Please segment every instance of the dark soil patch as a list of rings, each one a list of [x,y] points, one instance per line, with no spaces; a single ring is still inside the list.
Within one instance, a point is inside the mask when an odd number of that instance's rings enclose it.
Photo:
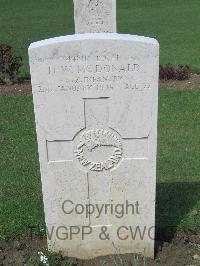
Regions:
[[[37,257],[37,252],[42,250],[46,245],[46,239],[42,239],[30,237],[24,237],[17,240],[7,241],[0,241],[0,266],[19,266],[24,265],[32,256],[33,258]]]
[[[176,80],[169,80],[166,81],[161,79],[159,87],[162,88],[171,89],[175,88],[186,89],[200,89],[200,75],[198,74],[193,74],[189,80],[180,81]],[[25,81],[19,84],[9,85],[0,85],[0,96],[31,96],[32,94],[32,90],[30,81]]]
[[[147,259],[145,266],[153,266],[157,265],[166,266],[200,265],[200,234],[182,232],[178,232],[170,242],[158,242],[158,251],[155,260]],[[45,239],[29,237],[25,237],[17,240],[7,241],[0,241],[0,265],[5,266],[14,266],[23,265],[30,261],[35,261],[38,256],[38,251],[43,251],[46,247],[46,241]],[[73,265],[82,266],[98,266],[103,265],[107,266],[120,265],[120,266],[125,265],[144,265],[144,258],[138,258],[132,254],[128,254],[126,255],[114,256],[110,256],[102,257],[87,261],[73,259],[74,263]],[[64,258],[62,262],[67,261],[67,258]],[[30,264],[33,265],[39,265],[37,264]]]
[[[30,81],[25,81],[23,82],[18,84],[10,85],[1,85],[0,83],[0,96],[31,96],[32,94],[32,90]]]
[[[164,80],[160,81],[160,88],[166,88],[171,89],[175,88],[186,89],[200,89],[200,75],[198,74],[192,74],[189,80],[177,81],[179,80]]]

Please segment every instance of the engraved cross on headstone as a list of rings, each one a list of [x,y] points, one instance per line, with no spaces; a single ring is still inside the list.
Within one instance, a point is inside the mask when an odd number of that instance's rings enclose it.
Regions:
[[[124,138],[117,130],[113,129],[108,125],[110,124],[109,117],[109,98],[105,97],[106,98],[95,98],[97,99],[87,98],[83,99],[85,126],[81,131],[77,132],[72,140],[60,141],[62,140],[47,141],[48,162],[65,162],[74,163],[74,167],[77,167],[87,175],[88,179],[88,198],[90,203],[110,202],[111,198],[109,185],[109,181],[111,184],[111,172],[115,171],[125,160],[148,160],[148,137],[140,138]],[[102,215],[99,219],[95,220],[93,217],[89,222],[92,226],[103,225],[107,219],[107,225],[109,225],[110,217],[107,215]],[[108,193],[101,199],[101,190],[108,188]]]
[[[87,33],[104,32],[115,33],[116,31],[116,0],[74,0],[74,11],[75,29],[75,33]]]
[[[83,99],[84,103],[84,110],[85,128],[76,134],[72,140],[60,141],[62,140],[47,141],[48,161],[52,162],[73,161],[75,157],[80,162],[79,166],[83,166],[83,170],[87,172],[94,171],[100,172],[106,170],[110,170],[117,164],[113,163],[112,167],[105,168],[99,166],[101,160],[98,160],[98,165],[95,167],[90,164],[91,161],[88,160],[88,164],[85,160],[82,160],[86,157],[80,157],[82,146],[86,145],[86,151],[87,155],[101,147],[113,147],[120,150],[121,154],[120,159],[117,163],[121,160],[121,156],[123,160],[131,158],[132,159],[147,159],[147,138],[123,138],[116,130],[112,129],[109,125],[109,98],[99,98],[95,99]],[[104,151],[101,157],[105,158],[107,155]],[[84,140],[88,140],[88,142],[82,143],[85,135]],[[90,165],[89,169],[87,166]],[[100,152],[98,150],[98,155]]]

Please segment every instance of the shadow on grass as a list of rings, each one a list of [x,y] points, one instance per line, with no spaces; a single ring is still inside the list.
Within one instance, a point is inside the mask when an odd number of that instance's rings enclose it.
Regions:
[[[156,238],[158,241],[158,245],[162,245],[164,241],[165,242],[171,242],[178,228],[181,228],[180,224],[185,217],[191,212],[199,200],[200,198],[200,182],[195,182],[191,183],[185,182],[177,182],[175,183],[157,183],[156,211]],[[186,221],[186,226],[188,230],[196,229],[193,221],[189,220],[190,221]]]

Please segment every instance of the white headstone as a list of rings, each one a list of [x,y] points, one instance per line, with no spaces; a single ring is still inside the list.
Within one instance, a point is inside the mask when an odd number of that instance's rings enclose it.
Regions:
[[[152,258],[154,253],[153,228],[155,221],[156,149],[158,77],[158,43],[153,39],[128,35],[108,34],[82,34],[71,36],[56,38],[35,43],[30,46],[29,51],[37,132],[42,180],[46,222],[48,230],[53,235],[48,240],[49,248],[55,251],[61,251],[66,255],[85,259],[108,254],[123,253],[144,253]],[[95,212],[90,215],[75,213],[83,211],[81,205],[85,206],[89,204],[95,205]],[[145,236],[132,239],[131,230],[136,230],[137,225]],[[103,225],[107,228],[109,235],[109,240],[101,240],[100,236]],[[83,238],[81,230],[89,233],[89,228],[82,228],[90,225],[92,232]],[[116,204],[122,204],[125,209],[121,218],[117,218],[122,207]],[[73,232],[80,230],[80,234],[70,236],[70,225]],[[100,216],[97,211],[104,206]],[[132,204],[136,207],[133,214],[133,207],[128,205]],[[73,209],[72,214],[67,213]]]
[[[124,253],[139,253],[149,257],[154,257],[155,196],[156,178],[157,113],[158,95],[159,46],[156,40],[143,37],[110,33],[87,33],[55,38],[34,43],[29,48],[29,55],[40,163],[46,223],[47,227],[49,249],[55,251],[62,251],[64,255],[86,259],[109,254]]]
[[[74,8],[75,28],[75,32],[78,33],[107,32],[112,33],[116,32],[116,0],[74,0]]]

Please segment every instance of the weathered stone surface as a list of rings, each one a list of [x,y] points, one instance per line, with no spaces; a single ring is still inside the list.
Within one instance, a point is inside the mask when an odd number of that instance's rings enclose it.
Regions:
[[[100,33],[104,32],[108,32],[112,33],[116,32],[116,0],[74,0],[74,8],[75,28],[75,32],[78,33],[85,33],[100,32]]]
[[[42,182],[46,222],[49,234],[52,233],[48,240],[49,248],[55,251],[62,251],[65,255],[87,259],[108,254],[125,253],[141,253],[153,258],[154,252],[154,243],[153,239],[155,220],[156,149],[157,123],[158,77],[159,46],[156,40],[148,38],[128,35],[103,34],[84,34],[55,38],[30,44],[29,52],[34,104]],[[109,236],[109,240],[104,240],[104,234],[101,235],[102,226],[106,227]],[[94,213],[86,213],[89,204],[93,204],[90,208],[94,205]],[[78,234],[70,235],[70,228]],[[135,237],[135,229],[141,231],[142,236],[137,232]],[[82,230],[89,233],[83,236]],[[102,213],[97,210],[103,206]]]

